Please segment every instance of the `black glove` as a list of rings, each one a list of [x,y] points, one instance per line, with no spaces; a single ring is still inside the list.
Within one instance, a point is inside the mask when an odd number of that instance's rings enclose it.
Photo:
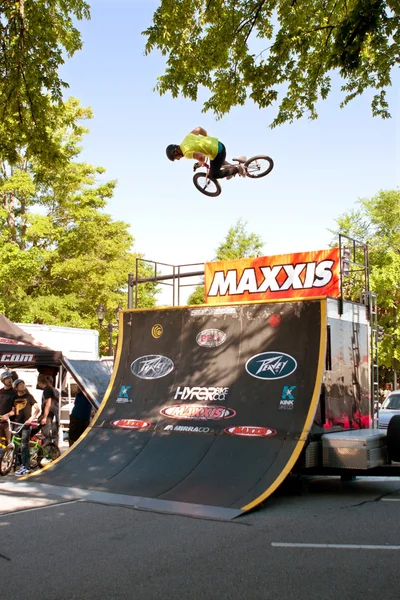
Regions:
[[[194,166],[193,167],[193,171],[195,171],[202,166],[199,162],[195,162]]]

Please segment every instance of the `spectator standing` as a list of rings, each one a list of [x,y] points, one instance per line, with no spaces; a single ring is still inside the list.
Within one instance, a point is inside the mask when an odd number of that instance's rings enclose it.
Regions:
[[[21,441],[22,467],[15,472],[15,476],[24,476],[30,474],[30,453],[29,449],[31,433],[31,422],[36,419],[40,412],[39,406],[34,397],[28,391],[22,379],[16,379],[13,384],[16,395],[13,402],[13,407],[11,415],[14,421],[25,426],[21,431]]]
[[[16,394],[13,388],[13,382],[12,373],[8,371],[4,371],[0,377],[3,386],[0,390],[0,441],[6,441],[8,445],[11,440],[11,433],[8,422],[13,405],[13,401]]]
[[[41,430],[45,438],[45,443],[57,442],[58,434],[58,425],[59,399],[60,395],[53,385],[53,376],[39,375],[37,382],[37,387],[43,390],[42,399],[42,407],[39,421],[42,426]]]
[[[91,404],[81,389],[78,387],[76,392],[74,406],[70,414],[69,431],[69,446],[72,446],[80,437],[89,425],[92,408]]]

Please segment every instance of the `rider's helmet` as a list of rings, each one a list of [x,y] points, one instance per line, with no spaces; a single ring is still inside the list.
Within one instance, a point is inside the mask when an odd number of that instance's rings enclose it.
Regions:
[[[179,146],[175,144],[171,144],[167,146],[166,150],[166,154],[169,160],[174,161],[175,159],[175,152],[178,148],[179,150]]]
[[[15,389],[17,389],[17,387],[20,383],[24,383],[25,385],[25,381],[23,379],[17,378],[13,383],[14,390]]]

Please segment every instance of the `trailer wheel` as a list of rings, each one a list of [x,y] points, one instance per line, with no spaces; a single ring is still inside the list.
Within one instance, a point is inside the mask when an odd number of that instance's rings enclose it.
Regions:
[[[387,444],[388,454],[389,460],[396,462],[400,462],[400,415],[395,415],[390,419],[387,430]]]

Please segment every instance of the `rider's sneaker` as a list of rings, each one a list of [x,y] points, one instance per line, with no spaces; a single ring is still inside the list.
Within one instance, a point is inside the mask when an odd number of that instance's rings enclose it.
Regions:
[[[246,171],[243,165],[241,164],[240,163],[237,167],[239,176],[244,177],[242,178],[246,177]]]
[[[43,466],[44,466],[53,462],[52,459],[48,458],[44,458],[40,461],[40,465]]]
[[[26,468],[25,466],[21,466],[20,469],[19,469],[15,472],[15,476],[19,477],[24,476],[30,474],[30,469]]]

